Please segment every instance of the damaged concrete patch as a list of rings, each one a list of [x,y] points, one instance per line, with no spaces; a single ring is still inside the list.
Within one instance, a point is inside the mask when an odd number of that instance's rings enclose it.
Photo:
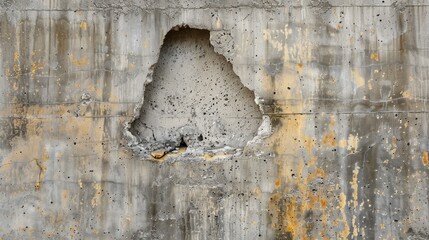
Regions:
[[[200,153],[204,150],[210,150],[223,148],[237,150],[241,149],[257,135],[258,129],[262,122],[262,114],[255,102],[255,95],[241,83],[240,79],[234,72],[231,64],[221,55],[215,52],[209,40],[210,32],[206,30],[180,28],[169,32],[165,38],[158,61],[154,68],[151,83],[146,86],[143,105],[140,110],[139,115],[130,125],[129,131],[135,139],[137,144],[133,145],[142,153],[147,154],[154,151],[170,152],[182,148],[188,148]]]

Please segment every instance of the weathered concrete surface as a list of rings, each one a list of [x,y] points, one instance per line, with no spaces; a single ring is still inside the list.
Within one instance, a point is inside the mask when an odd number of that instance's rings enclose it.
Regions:
[[[429,3],[423,0],[395,1],[285,0],[273,1],[132,1],[57,1],[51,0],[31,1],[8,0],[0,2],[0,75],[1,97],[0,237],[4,239],[332,239],[429,239],[428,166],[429,131],[428,126],[429,31]],[[174,27],[183,24],[210,31],[210,41],[216,51],[231,61],[234,71],[244,86],[253,90],[265,121],[257,137],[246,146],[240,156],[221,152],[188,155],[181,152],[167,154],[162,161],[140,156],[133,148],[133,135],[128,129],[139,113],[150,73],[159,56],[164,37]]]

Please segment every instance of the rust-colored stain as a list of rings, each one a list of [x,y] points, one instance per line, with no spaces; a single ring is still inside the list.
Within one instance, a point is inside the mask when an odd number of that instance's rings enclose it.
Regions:
[[[281,181],[278,177],[275,182],[275,187],[278,188],[279,188],[281,184]]]
[[[287,239],[315,239],[314,232],[316,228],[314,224],[309,224],[307,216],[319,216],[322,221],[317,225],[319,239],[325,239],[330,215],[328,206],[335,205],[335,196],[327,194],[325,186],[321,186],[315,185],[316,182],[323,181],[327,176],[325,170],[319,165],[318,156],[314,155],[314,152],[317,147],[324,143],[328,145],[337,144],[335,138],[335,132],[332,130],[323,138],[318,141],[318,139],[305,134],[305,126],[307,122],[303,116],[295,116],[292,118],[282,120],[282,126],[295,126],[280,129],[272,135],[272,139],[274,143],[274,148],[277,154],[285,154],[279,158],[279,170],[278,177],[275,182],[276,191],[271,196],[269,204],[269,210],[271,218],[271,227]],[[294,152],[301,150],[305,150],[305,158],[297,159],[285,159]],[[289,140],[298,144],[283,144]],[[335,127],[335,119],[333,119],[331,127]]]
[[[371,53],[370,58],[373,60],[379,61],[379,54],[377,53]]]
[[[324,137],[322,143],[325,145],[331,146],[333,147],[337,145],[336,138],[336,136],[335,131],[332,131],[330,132],[326,135]]]
[[[423,163],[424,165],[428,165],[429,161],[428,157],[428,153],[429,152],[425,151],[423,153]]]
[[[344,225],[343,231],[339,232],[339,237],[342,239],[347,239],[350,234],[350,228],[347,221],[347,217],[345,211],[347,200],[346,195],[343,193],[341,193],[340,196],[340,201],[339,206],[341,213],[342,217],[342,221]]]
[[[34,78],[35,78],[36,74],[36,71],[40,71],[43,70],[43,63],[40,58],[38,61],[31,61],[31,77]]]
[[[69,60],[77,66],[89,65],[91,63],[88,60],[86,56],[85,56],[80,59],[75,58],[73,55],[72,53],[69,58],[71,59]]]
[[[328,200],[322,189],[315,191],[316,189],[312,188],[310,183],[317,178],[324,178],[326,174],[324,170],[316,167],[314,171],[309,172],[307,176],[303,173],[307,171],[304,161],[300,161],[297,172],[296,177],[288,180],[291,182],[285,182],[281,192],[278,192],[273,195],[270,202],[271,208],[275,213],[271,213],[274,228],[290,237],[294,239],[311,239],[312,226],[307,224],[305,217],[309,214],[320,214],[322,221],[322,236],[324,235],[327,217],[325,214],[325,209],[328,204]],[[295,194],[294,188],[295,189],[299,191]],[[276,183],[281,181],[277,180]]]

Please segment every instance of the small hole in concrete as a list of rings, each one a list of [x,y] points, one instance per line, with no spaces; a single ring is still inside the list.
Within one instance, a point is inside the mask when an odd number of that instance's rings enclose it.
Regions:
[[[184,140],[184,139],[182,136],[179,146],[179,148],[187,148],[188,146]]]
[[[166,36],[159,57],[152,74],[152,82],[146,86],[143,105],[140,111],[140,116],[132,122],[129,130],[139,141],[139,147],[147,153],[161,149],[166,152],[181,148],[201,149],[206,150],[223,148],[227,146],[236,149],[242,148],[257,135],[257,131],[262,122],[262,115],[256,102],[254,93],[245,87],[234,72],[231,64],[221,55],[216,53],[210,43],[210,32],[206,30],[181,28],[177,31],[170,31]]]

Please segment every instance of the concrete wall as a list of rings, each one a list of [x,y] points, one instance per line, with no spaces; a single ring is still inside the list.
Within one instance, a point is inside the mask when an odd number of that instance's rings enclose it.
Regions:
[[[429,3],[423,0],[395,1],[338,0],[194,1],[181,0],[157,1],[115,0],[73,1],[43,0],[35,1],[5,0],[0,2],[0,237],[4,239],[361,239],[429,239],[428,167],[429,127],[428,114],[429,82]],[[229,142],[235,132],[229,129],[218,144],[210,144],[223,136],[219,130],[209,130],[209,120],[195,129],[213,134],[211,140],[198,145],[188,139],[185,147],[179,143],[186,134],[173,137],[172,149],[166,149],[167,133],[161,144],[148,148],[146,154],[139,153],[152,140],[142,141],[148,135],[135,126],[154,115],[144,113],[147,96],[173,84],[172,78],[185,79],[197,89],[199,98],[231,91],[240,104],[251,107],[254,117],[217,105],[219,111],[210,111],[216,119],[236,119],[240,122],[253,119],[251,126],[237,129],[244,137],[235,145]],[[190,65],[188,55],[197,54],[202,48],[183,47],[180,40],[170,42],[188,50],[169,55],[172,51],[162,51],[164,38],[172,29],[182,31],[184,25],[207,33],[183,42],[200,41],[206,52],[211,51],[210,63]],[[156,69],[174,59],[185,62],[182,75]],[[216,75],[225,83],[211,92],[191,80],[203,77],[216,84]],[[190,104],[177,104],[177,110],[188,112]],[[153,94],[152,100],[167,104],[159,94]],[[206,65],[216,70],[203,71]],[[172,94],[182,94],[179,87]],[[205,98],[199,103],[212,102]],[[162,126],[167,131],[170,123]]]

